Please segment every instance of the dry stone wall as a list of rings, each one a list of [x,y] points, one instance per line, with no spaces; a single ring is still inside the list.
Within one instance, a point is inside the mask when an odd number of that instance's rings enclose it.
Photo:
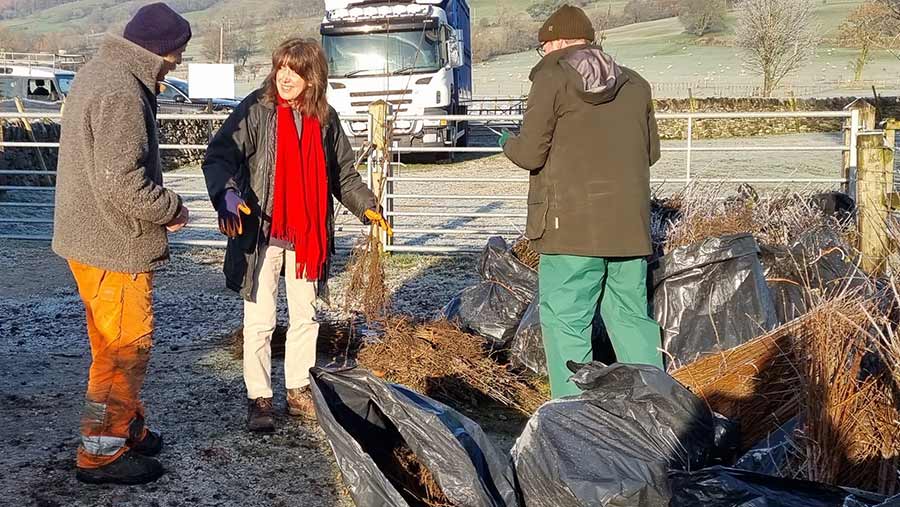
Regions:
[[[702,99],[664,99],[655,101],[656,112],[758,112],[781,111],[840,111],[856,99],[852,97],[845,98],[803,99],[708,98]],[[772,135],[812,132],[839,132],[844,121],[838,119],[722,119],[696,120],[693,125],[694,139],[700,139]],[[206,144],[210,136],[221,126],[221,122],[181,120],[165,120],[160,122],[162,144]],[[0,153],[0,170],[42,170],[36,148],[7,148]],[[172,170],[186,165],[199,164],[204,156],[204,150],[163,150],[163,170]],[[677,140],[686,138],[687,124],[685,120],[662,120],[658,123],[662,139]],[[32,128],[38,141],[55,142],[59,140],[59,123],[50,121],[31,121]],[[0,185],[53,185],[53,178],[44,176],[14,176],[0,175]],[[28,141],[29,137],[20,120],[10,120],[1,122],[4,141]],[[900,117],[900,97],[884,97],[878,103],[879,117]],[[58,150],[45,148],[40,151],[49,170],[55,170]]]
[[[15,170],[32,171],[55,170],[57,163],[57,155],[58,151],[54,148],[34,148],[0,147],[0,170],[5,171]],[[25,123],[20,120],[1,120],[0,125],[3,142],[31,142],[32,140],[25,127]],[[41,142],[58,142],[61,128],[57,122],[36,120],[29,123],[34,134],[34,140]],[[24,175],[6,175],[0,174],[0,185],[30,186],[35,185],[54,185],[54,178],[50,176]],[[40,164],[43,157],[44,165]]]
[[[221,125],[220,121],[213,122],[184,120],[166,120],[160,122],[160,144],[206,144],[211,136]],[[41,148],[39,157],[37,148],[8,147],[0,151],[0,171],[14,170],[33,171],[42,170],[40,158],[43,157],[46,167],[52,171],[56,169],[58,153],[57,148]],[[203,160],[205,150],[162,150],[162,159],[164,172],[189,165],[198,164]],[[60,135],[60,124],[52,121],[30,121],[31,127],[38,142],[58,142]],[[0,124],[5,142],[30,142],[31,138],[21,120],[3,120]],[[53,176],[17,175],[0,175],[0,185],[54,185]]]
[[[855,100],[855,96],[842,98],[800,99],[717,98],[697,99],[664,99],[655,101],[656,111],[662,113],[689,112],[779,112],[802,111],[840,111]],[[693,126],[694,139],[703,139],[773,135],[815,132],[840,132],[844,121],[840,119],[806,118],[793,119],[785,118],[771,118],[769,119],[721,119],[695,120]],[[663,120],[659,122],[660,137],[664,139],[675,140],[686,139],[687,131],[687,120]],[[900,98],[896,97],[881,98],[878,105],[881,117],[900,117]]]
[[[160,144],[178,144],[203,145],[207,144],[211,137],[221,126],[223,122],[217,121],[167,120],[162,120],[160,124]],[[205,150],[162,150],[162,158],[164,171],[172,170],[189,165],[201,164],[205,153]]]

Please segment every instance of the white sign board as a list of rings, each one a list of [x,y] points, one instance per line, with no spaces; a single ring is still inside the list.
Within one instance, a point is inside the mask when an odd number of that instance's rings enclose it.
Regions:
[[[235,76],[233,64],[189,64],[188,72],[189,92],[189,99],[219,99],[235,97]]]

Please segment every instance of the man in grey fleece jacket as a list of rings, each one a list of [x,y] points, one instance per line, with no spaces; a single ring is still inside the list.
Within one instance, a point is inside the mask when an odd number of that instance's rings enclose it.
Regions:
[[[88,331],[93,359],[81,424],[82,441],[78,451],[76,477],[83,482],[136,484],[153,481],[164,472],[159,462],[151,458],[162,448],[161,436],[146,429],[140,395],[152,343],[153,321],[152,298],[152,273],[169,259],[167,232],[176,232],[188,222],[188,211],[179,196],[163,186],[156,115],[157,82],[178,65],[192,33],[188,22],[163,3],[144,5],[127,25],[123,37],[108,35],[97,56],[79,71],[68,96],[62,127],[57,179],[53,250],[68,261],[86,309]]]

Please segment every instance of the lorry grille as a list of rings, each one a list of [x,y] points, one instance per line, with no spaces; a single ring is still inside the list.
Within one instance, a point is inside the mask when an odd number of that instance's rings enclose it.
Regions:
[[[412,104],[412,99],[392,99],[387,101],[389,103],[394,106],[406,104]],[[355,101],[350,103],[352,107],[368,106],[374,101]]]
[[[405,90],[392,90],[376,91],[354,92],[350,92],[350,97],[377,97],[386,96],[384,97],[395,95],[401,96],[411,94],[412,90],[407,89]]]
[[[358,109],[353,112],[360,115],[368,114],[368,109]],[[410,111],[406,108],[401,107],[393,110],[396,113],[402,113]]]

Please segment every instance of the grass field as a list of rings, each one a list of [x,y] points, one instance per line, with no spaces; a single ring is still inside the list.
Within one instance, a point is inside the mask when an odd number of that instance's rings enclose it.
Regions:
[[[640,72],[651,82],[695,84],[701,86],[705,83],[754,83],[760,79],[741,65],[744,58],[739,49],[731,46],[735,16],[729,17],[729,29],[715,36],[717,44],[699,45],[697,38],[685,33],[679,21],[674,18],[631,25],[610,30],[604,46],[619,62]],[[817,19],[826,42],[819,47],[814,58],[798,72],[787,77],[782,84],[808,88],[824,82],[848,81],[853,77],[848,65],[856,52],[852,49],[832,47],[827,41],[850,11],[860,4],[861,0],[833,0],[817,7]],[[476,95],[499,95],[518,94],[528,90],[527,76],[530,69],[539,59],[534,51],[503,56],[476,67]],[[863,76],[865,80],[900,82],[900,61],[886,51],[876,51]],[[895,93],[899,90],[883,90]]]

